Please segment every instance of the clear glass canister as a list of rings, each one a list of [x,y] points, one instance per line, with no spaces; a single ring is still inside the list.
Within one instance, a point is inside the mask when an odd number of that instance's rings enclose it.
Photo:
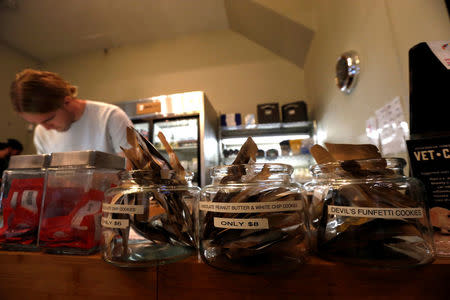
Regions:
[[[299,185],[291,183],[292,166],[283,164],[257,164],[222,166],[217,167],[212,170],[213,183],[203,188],[201,200],[199,207],[199,249],[201,257],[207,264],[220,269],[232,271],[249,273],[276,272],[290,270],[305,262],[309,251],[309,246],[305,213],[305,200]],[[237,173],[245,174],[235,181],[226,180]]]
[[[165,264],[186,258],[196,252],[196,228],[195,224],[197,207],[200,193],[200,188],[191,185],[192,173],[188,173],[186,177],[186,185],[181,185],[174,180],[175,176],[174,170],[156,174],[153,170],[136,170],[121,173],[121,184],[117,187],[109,190],[103,203],[102,212],[102,222],[103,244],[102,255],[104,260],[120,267],[144,267]]]
[[[99,251],[101,242],[101,209],[105,191],[118,184],[118,172],[124,169],[125,159],[119,156],[98,151],[75,151],[62,153],[52,153],[49,167],[47,173],[46,189],[42,209],[39,233],[39,242],[42,250],[49,253],[63,254],[88,255]]]
[[[39,250],[38,243],[38,232],[42,200],[44,195],[46,170],[49,160],[49,155],[19,155],[11,157],[8,169],[3,174],[0,201],[0,248],[7,250],[11,250],[32,251]]]
[[[311,167],[313,180],[305,185],[308,197],[308,207],[313,248],[319,256],[330,260],[376,267],[402,268],[425,264],[434,261],[434,250],[428,210],[426,206],[424,188],[420,181],[414,178],[403,176],[403,169],[406,164],[405,160],[398,158],[381,159],[357,160],[334,162]]]

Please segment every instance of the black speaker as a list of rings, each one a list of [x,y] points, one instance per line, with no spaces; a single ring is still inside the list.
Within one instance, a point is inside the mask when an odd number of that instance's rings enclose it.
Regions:
[[[308,120],[307,111],[307,106],[305,102],[303,101],[296,101],[298,102],[289,103],[282,106],[282,118],[283,122],[293,122],[306,121]]]
[[[268,103],[264,104],[261,104],[257,105],[258,123],[276,123],[280,122],[279,105],[278,103]]]

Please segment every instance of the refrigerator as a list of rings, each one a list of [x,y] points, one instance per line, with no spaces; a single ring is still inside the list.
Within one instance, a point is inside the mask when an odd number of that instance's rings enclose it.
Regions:
[[[135,128],[152,142],[162,155],[168,159],[168,155],[157,136],[159,132],[163,133],[185,169],[193,173],[193,184],[202,187],[210,183],[209,169],[219,163],[218,128],[218,116],[203,91],[199,91],[157,96],[123,102],[118,104],[127,114],[134,124]]]

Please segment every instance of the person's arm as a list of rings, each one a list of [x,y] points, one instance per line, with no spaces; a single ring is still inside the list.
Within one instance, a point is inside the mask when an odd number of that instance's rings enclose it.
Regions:
[[[129,126],[133,126],[133,124],[124,111],[119,108],[114,109],[109,116],[107,127],[108,125],[108,132],[110,136],[112,145],[115,152],[119,156],[126,157],[120,147],[121,146],[125,148],[131,148],[127,141],[126,132],[127,132],[126,128]],[[131,169],[130,163],[127,159],[127,169]]]

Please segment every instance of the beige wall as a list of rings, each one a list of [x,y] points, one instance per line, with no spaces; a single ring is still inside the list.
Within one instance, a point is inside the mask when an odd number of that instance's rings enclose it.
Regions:
[[[148,44],[111,48],[107,53],[96,51],[49,62],[44,68],[57,72],[79,87],[81,97],[115,103],[123,101],[164,94],[195,90],[204,90],[218,113],[256,113],[256,104],[272,101],[282,104],[306,98],[311,116],[318,120],[319,129],[326,134],[328,141],[347,142],[365,142],[365,121],[379,108],[397,96],[401,96],[405,111],[408,112],[408,85],[407,52],[410,47],[423,40],[438,40],[450,38],[450,24],[443,0],[381,0],[371,1],[349,0],[319,0],[303,14],[287,14],[297,20],[302,18],[317,30],[303,70],[232,31],[222,31],[195,35]],[[2,139],[11,133],[28,141],[24,123],[12,114],[7,93],[12,74],[33,62],[0,47],[2,67],[0,74],[0,90],[6,109],[1,112],[2,128],[8,128],[8,134],[3,130],[1,134]],[[361,73],[359,83],[352,94],[346,96],[336,88],[334,81],[334,71],[336,59],[341,53],[351,49],[358,50],[361,58]],[[283,13],[295,6],[293,1],[283,0],[276,11]],[[264,5],[270,2],[265,0],[257,0]],[[302,0],[300,4],[304,6],[306,2]]]
[[[305,65],[305,81],[308,102],[312,105],[313,116],[318,120],[320,132],[326,135],[326,140],[337,142],[367,142],[365,135],[365,122],[376,110],[400,95],[406,115],[409,107],[407,61],[409,48],[423,40],[441,40],[450,38],[450,25],[444,2],[440,0],[383,0],[371,1],[349,0],[321,0],[316,2],[317,30]],[[342,94],[335,86],[334,77],[335,64],[338,56],[349,49],[359,51],[361,62],[361,72],[358,84],[351,95]]]
[[[284,16],[296,22],[304,25],[314,31],[317,31],[316,18],[315,1],[307,0],[251,0],[274,11],[279,14]]]
[[[46,68],[59,73],[66,79],[79,86],[79,97],[115,103],[122,101],[178,92],[197,90],[204,90],[218,113],[240,112],[244,113],[256,113],[256,104],[277,101],[281,104],[303,99],[305,94],[303,70],[234,32],[228,30],[190,36],[156,43],[144,44],[110,49],[106,55],[103,51],[89,53],[67,59],[49,62]]]
[[[19,118],[13,110],[9,96],[9,89],[11,82],[14,78],[15,74],[26,67],[36,67],[38,63],[33,60],[25,57],[10,49],[4,46],[0,45],[0,99],[1,103],[0,116],[0,122],[1,126],[0,135],[0,141],[4,142],[9,138],[14,138],[20,141],[24,146],[24,154],[34,153],[34,147],[32,141],[32,132],[27,132],[27,124]]]

